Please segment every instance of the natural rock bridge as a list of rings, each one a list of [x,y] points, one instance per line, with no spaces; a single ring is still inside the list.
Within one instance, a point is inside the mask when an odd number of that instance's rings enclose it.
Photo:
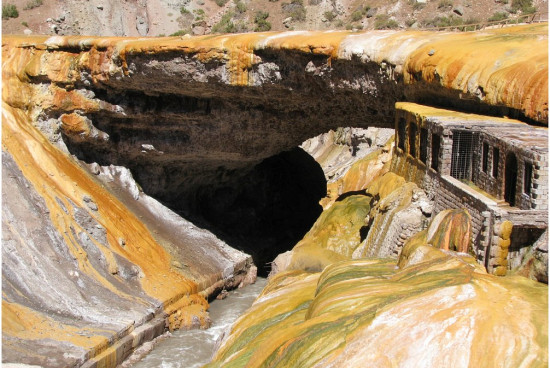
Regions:
[[[150,197],[156,198],[179,212],[230,207],[231,190],[216,192],[217,187],[263,191],[262,184],[278,182],[261,173],[244,178],[262,160],[272,157],[266,165],[289,168],[288,161],[296,165],[287,175],[312,179],[323,175],[297,150],[272,158],[314,136],[338,127],[393,127],[396,101],[407,101],[471,112],[515,118],[545,127],[548,116],[547,24],[538,24],[467,33],[405,32],[299,32],[159,38],[29,37],[3,36],[3,186],[3,308],[5,361],[56,366],[72,366],[119,363],[135,346],[163,331],[165,321],[169,328],[206,325],[204,298],[223,287],[234,287],[246,281],[251,259],[172,213]],[[311,182],[301,192],[287,191],[293,202],[304,196],[321,197],[325,189]],[[110,165],[128,167],[144,192],[129,178],[128,171]],[[88,164],[88,173],[68,153]],[[318,213],[310,211],[302,217],[316,217]],[[51,334],[62,343],[50,343]]]
[[[227,173],[297,146],[306,139],[340,126],[369,127],[393,127],[395,101],[408,101],[517,118],[546,125],[547,109],[544,24],[515,30],[508,28],[475,33],[377,32],[358,34],[346,32],[300,32],[210,36],[194,38],[136,39],[74,37],[4,38],[7,63],[20,80],[14,82],[5,74],[8,99],[22,99],[14,90],[21,79],[25,81],[30,94],[44,93],[45,103],[30,105],[40,121],[57,118],[71,150],[85,160],[123,165],[130,168],[147,193],[162,199],[174,198],[192,187],[224,178]]]

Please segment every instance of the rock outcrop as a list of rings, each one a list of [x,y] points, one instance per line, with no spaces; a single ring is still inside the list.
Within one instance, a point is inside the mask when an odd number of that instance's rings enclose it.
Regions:
[[[291,4],[265,0],[228,1],[152,0],[63,0],[50,1],[9,0],[19,10],[17,18],[4,17],[2,24],[2,34],[20,34],[24,33],[71,35],[132,36],[157,36],[174,34],[200,34],[220,32],[249,32],[260,29],[270,29],[276,31],[293,30],[364,29],[438,27],[452,24],[456,26],[473,23],[482,24],[498,15],[510,23],[547,19],[546,3],[542,0],[533,0],[510,3],[502,1],[484,0],[468,3],[455,2],[455,6],[445,3],[426,1],[394,3],[386,0],[372,0],[365,4],[359,4],[351,0],[337,0],[329,1],[315,0]],[[266,13],[262,28],[258,25],[256,15],[259,10]],[[475,25],[461,28],[474,29]]]
[[[521,265],[514,270],[515,273],[547,284],[548,282],[548,234],[546,230],[536,243],[532,246]]]
[[[459,213],[443,216],[449,221],[462,225],[458,231],[441,226],[445,221],[435,221],[424,233],[423,242],[419,237],[405,245],[397,268],[394,260],[374,259],[351,260],[332,263],[321,272],[296,270],[281,272],[274,276],[250,309],[235,324],[208,367],[246,366],[251,367],[344,367],[368,365],[379,367],[443,366],[462,367],[490,367],[545,366],[548,362],[548,286],[520,277],[500,278],[489,274],[470,255],[441,250],[452,248],[452,239],[464,239],[463,226],[468,227],[468,218]],[[447,236],[435,236],[450,232]],[[425,242],[429,237],[431,245]]]
[[[63,140],[73,154],[86,161],[127,166],[147,193],[166,202],[184,202],[188,197],[182,194],[224,178],[235,170],[253,166],[268,157],[297,146],[307,139],[340,126],[368,127],[373,126],[393,128],[394,103],[401,100],[435,103],[444,106],[518,117],[543,124],[547,122],[547,26],[543,24],[490,30],[478,33],[401,32],[385,31],[364,33],[326,32],[263,33],[185,38],[138,39],[78,37],[4,37],[4,100],[10,105],[25,109],[40,126],[53,134],[52,139]]]
[[[328,184],[339,181],[350,169],[357,161],[362,159],[385,146],[394,134],[394,130],[390,129],[368,128],[368,129],[345,127],[341,127],[307,140],[300,146],[319,163],[325,175]],[[353,180],[349,180],[349,185],[352,185]],[[342,189],[346,192],[351,190]]]
[[[393,129],[385,129],[371,128],[367,129],[351,128],[339,128],[335,131],[330,131],[314,138],[307,140],[302,146],[319,164],[324,171],[327,182],[327,194],[320,202],[324,209],[329,208],[343,193],[361,192],[375,179],[388,171],[391,159],[391,151],[394,133]]]
[[[271,276],[283,271],[300,270],[311,272],[318,272],[334,262],[353,259],[398,257],[406,240],[424,228],[432,211],[431,204],[424,192],[413,183],[406,183],[403,178],[391,172],[387,172],[362,189],[363,193],[348,192],[321,214],[311,229],[293,249],[278,256],[274,261]],[[375,178],[379,172],[370,172]],[[357,164],[361,165],[363,160],[359,160]]]
[[[236,287],[253,271],[250,257],[231,248],[208,232],[198,229],[151,198],[140,192],[127,169],[103,168],[96,179],[69,156],[53,146],[30,122],[28,116],[20,110],[4,104],[2,120],[2,166],[3,172],[2,195],[2,282],[3,286],[2,315],[3,362],[26,363],[45,367],[114,366],[122,361],[134,348],[169,329],[208,327],[207,298],[218,289]]]

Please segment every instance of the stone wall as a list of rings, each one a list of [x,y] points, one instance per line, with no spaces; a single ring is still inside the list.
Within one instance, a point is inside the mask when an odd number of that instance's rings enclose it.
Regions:
[[[463,208],[467,209],[471,217],[472,231],[472,250],[475,255],[479,263],[486,264],[486,253],[490,243],[489,235],[491,223],[491,213],[490,204],[482,197],[477,195],[474,191],[464,184],[457,180],[449,176],[441,176],[434,197],[434,212],[437,213],[446,209],[459,209]]]
[[[529,248],[547,227],[547,182],[542,180],[548,176],[546,148],[541,146],[542,137],[547,137],[547,132],[526,125],[522,126],[505,119],[497,121],[493,118],[456,113],[453,118],[453,111],[441,110],[412,104],[398,103],[396,111],[396,142],[390,170],[415,183],[426,191],[433,202],[434,215],[446,209],[467,209],[472,220],[471,252],[489,271],[503,276],[508,270],[520,265]],[[451,176],[453,153],[453,138],[457,139],[459,132],[471,131],[471,159],[468,174],[473,180],[462,181]],[[509,153],[513,153],[517,161],[517,172],[515,208],[503,201],[505,184],[506,158]],[[532,186],[524,190],[525,162],[532,164]],[[440,139],[439,155],[434,158],[432,145],[435,135]],[[493,156],[494,148],[498,149],[497,171],[493,171]],[[487,147],[487,166],[483,166],[484,152]]]
[[[412,181],[424,189],[433,203],[434,208],[432,213],[436,214],[446,209],[467,209],[470,214],[472,221],[472,235],[471,242],[473,245],[472,251],[476,256],[478,262],[485,264],[486,253],[489,245],[488,229],[490,225],[490,211],[489,204],[480,196],[476,195],[475,191],[459,181],[449,176],[440,176],[432,169],[427,169],[425,165],[415,160],[409,155],[397,148],[394,152],[394,157],[392,161],[392,171],[404,177],[408,181]]]
[[[534,171],[533,175],[534,187],[532,191],[532,197],[535,202],[535,206],[531,206],[534,208],[548,211],[548,189],[549,177],[548,168],[549,164],[548,161],[539,161],[534,163]]]
[[[493,159],[494,151],[493,147],[498,146],[498,141],[491,137],[482,137],[477,136],[478,145],[482,149],[474,151],[474,161],[475,165],[478,169],[473,171],[472,180],[477,186],[485,188],[485,191],[499,198],[501,191],[502,193],[500,182],[492,175],[493,169]],[[483,154],[485,148],[487,148],[487,168],[485,172],[483,169]],[[504,168],[499,165],[498,170],[499,173],[503,172]],[[484,141],[487,145],[487,147],[483,146]]]
[[[490,194],[499,199],[504,199],[504,186],[506,167],[506,158],[508,154],[514,154],[517,160],[517,179],[515,187],[515,206],[524,209],[533,209],[548,210],[548,167],[547,156],[536,152],[521,149],[509,141],[505,141],[485,133],[482,131],[477,139],[476,145],[479,149],[474,151],[474,167],[472,181],[478,186],[482,188]],[[532,171],[531,178],[532,186],[526,189],[524,181],[526,164],[532,164]],[[498,175],[494,178],[493,171],[495,147],[499,151],[498,166]],[[482,164],[483,156],[483,144],[486,143],[488,148],[487,160],[488,164],[485,172]]]

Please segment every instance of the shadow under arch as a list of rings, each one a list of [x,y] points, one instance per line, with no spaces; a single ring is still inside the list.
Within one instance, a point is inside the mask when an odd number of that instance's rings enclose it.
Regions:
[[[207,229],[230,245],[251,255],[257,267],[259,276],[267,276],[270,270],[270,264],[278,254],[291,249],[309,230],[322,212],[319,202],[326,195],[327,189],[325,176],[320,165],[304,150],[298,147],[267,158],[242,176],[237,172],[233,174],[233,179],[222,183],[209,183],[198,188],[192,193],[188,193],[186,200],[176,201],[176,203],[186,203],[185,207],[176,210],[183,211],[184,215],[198,225]]]

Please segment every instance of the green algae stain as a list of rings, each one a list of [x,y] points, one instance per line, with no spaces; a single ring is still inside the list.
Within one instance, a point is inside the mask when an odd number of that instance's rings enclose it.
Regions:
[[[363,259],[336,263],[327,267],[320,276],[316,291],[316,295],[329,284],[333,284],[346,280],[370,277],[386,277],[391,274],[395,273],[396,265],[394,259]]]
[[[470,239],[470,217],[466,210],[446,210],[437,215],[426,229],[411,237],[404,246],[399,260],[383,259],[349,259],[358,244],[357,233],[371,208],[373,196],[350,196],[324,212],[312,229],[293,251],[300,256],[299,262],[293,259],[294,270],[285,271],[274,276],[250,310],[241,318],[209,367],[255,367],[372,366],[381,367],[435,365],[466,367],[526,366],[531,367],[545,366],[548,362],[548,286],[520,277],[501,278],[488,274],[469,254],[455,252],[468,250]],[[390,199],[392,192],[380,194],[383,185],[376,184],[375,196]],[[323,272],[311,272],[312,265],[316,265]],[[344,236],[345,240],[338,244],[333,238]],[[387,180],[399,182],[397,177],[388,176]]]
[[[295,272],[291,271],[277,275],[271,279],[269,284],[246,314],[237,321],[232,329],[231,335],[217,353],[213,363],[206,367],[219,367],[244,366],[235,363],[235,361],[242,362],[257,358],[250,352],[262,353],[267,349],[263,346],[270,346],[272,341],[281,333],[281,325],[290,328],[303,322],[310,303],[313,298],[319,274],[312,274],[304,272]]]
[[[294,248],[290,269],[299,269],[311,271],[320,271],[329,264],[351,258],[354,251],[361,243],[361,228],[365,226],[365,220],[370,210],[371,197],[362,195],[354,195],[337,202],[327,210],[323,212],[312,228]]]
[[[406,360],[419,358],[407,356],[411,350],[407,347],[417,344],[414,334],[410,336],[391,324],[410,326],[427,324],[434,332],[422,332],[422,336],[436,345],[447,336],[459,336],[467,330],[474,338],[434,347],[440,361],[446,361],[458,349],[464,349],[463,356],[471,356],[469,366],[486,366],[487,354],[496,354],[491,360],[508,362],[507,366],[520,366],[536,357],[538,362],[547,362],[547,319],[548,295],[547,286],[519,278],[499,278],[482,272],[468,261],[466,256],[429,247],[441,256],[427,258],[401,269],[396,268],[395,261],[366,259],[333,263],[315,277],[311,275],[265,294],[262,298],[271,298],[269,302],[282,306],[287,317],[257,321],[255,311],[238,321],[248,326],[249,332],[240,335],[246,340],[224,352],[221,366],[278,367],[313,367],[335,361],[345,361],[354,355],[346,353],[349,346],[354,345],[354,353],[373,357],[374,366],[388,366],[378,362],[393,361],[398,367]],[[297,305],[283,299],[300,295],[302,289],[310,301]],[[374,325],[381,329],[380,346],[371,334]],[[389,344],[393,333],[400,343]],[[511,316],[517,316],[520,320],[510,322]],[[398,349],[395,356],[390,353],[390,349]],[[285,275],[278,275],[280,284]],[[342,363],[334,366],[354,366]],[[257,339],[259,330],[264,337]],[[291,278],[296,278],[296,274],[289,273]],[[523,308],[519,313],[515,308]]]

